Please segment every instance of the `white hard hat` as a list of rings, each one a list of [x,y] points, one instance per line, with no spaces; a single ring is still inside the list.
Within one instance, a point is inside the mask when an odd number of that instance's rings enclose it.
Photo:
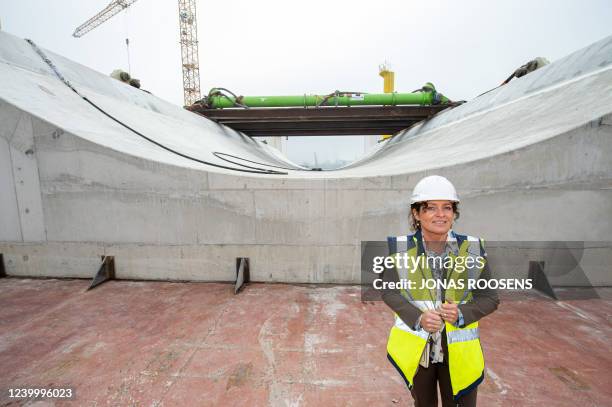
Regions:
[[[460,202],[455,188],[449,180],[442,176],[432,175],[424,178],[419,181],[414,188],[411,198],[411,203],[435,200],[446,200],[456,202]]]

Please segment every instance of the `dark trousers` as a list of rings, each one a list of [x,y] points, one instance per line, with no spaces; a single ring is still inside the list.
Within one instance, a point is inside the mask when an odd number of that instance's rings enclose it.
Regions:
[[[476,407],[477,387],[469,393],[463,396],[456,402],[453,400],[453,396],[448,365],[445,363],[431,363],[427,369],[420,365],[414,379],[414,385],[411,391],[412,396],[415,402],[415,407],[438,407],[438,398],[437,383],[439,383],[441,399],[443,407]]]

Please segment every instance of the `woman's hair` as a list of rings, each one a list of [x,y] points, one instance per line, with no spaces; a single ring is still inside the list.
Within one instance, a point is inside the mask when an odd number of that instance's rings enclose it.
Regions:
[[[423,202],[418,202],[411,204],[409,216],[410,220],[410,225],[412,230],[416,231],[421,229],[420,222],[416,219],[414,215],[413,210],[419,211],[428,203],[425,201]],[[459,219],[460,215],[458,202],[452,202],[452,206],[454,214],[454,220]]]

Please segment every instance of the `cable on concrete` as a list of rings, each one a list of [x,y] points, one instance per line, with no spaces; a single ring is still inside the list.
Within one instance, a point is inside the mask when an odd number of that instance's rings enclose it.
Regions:
[[[243,164],[233,163],[247,169],[236,168],[217,164],[202,160],[177,151],[158,142],[146,136],[113,116],[90,100],[85,96],[79,93],[69,81],[62,75],[54,64],[32,40],[26,39],[27,42],[32,46],[34,50],[52,70],[59,79],[69,88],[85,101],[97,110],[109,118],[135,134],[167,151],[193,161],[203,164],[219,168],[241,172],[262,174],[277,175],[286,175],[289,173],[248,166]]]

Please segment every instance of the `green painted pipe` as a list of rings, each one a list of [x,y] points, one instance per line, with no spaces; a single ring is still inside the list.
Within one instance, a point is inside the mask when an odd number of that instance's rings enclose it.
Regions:
[[[406,93],[392,93],[374,94],[347,92],[337,92],[330,95],[271,96],[239,96],[236,103],[236,97],[221,94],[217,89],[213,88],[205,100],[205,104],[210,108],[251,107],[255,108],[270,107],[299,107],[334,106],[403,105],[422,105],[443,104],[450,103],[449,99],[436,92],[434,87],[429,83],[423,87],[422,92]]]

